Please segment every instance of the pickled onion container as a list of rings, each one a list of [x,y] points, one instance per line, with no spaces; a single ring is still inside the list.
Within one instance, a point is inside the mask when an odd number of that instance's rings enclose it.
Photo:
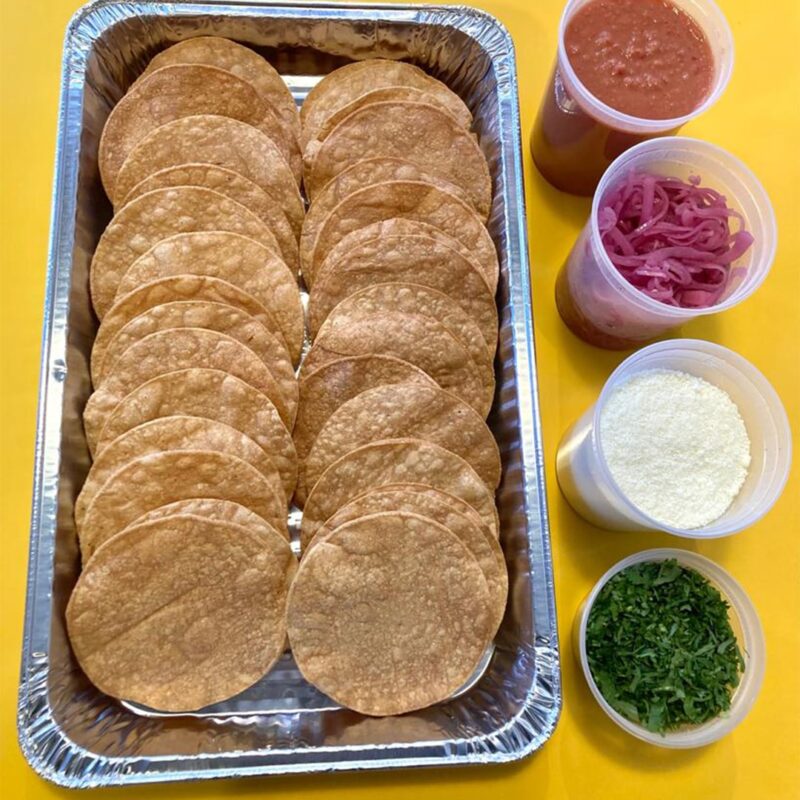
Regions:
[[[595,194],[589,218],[556,279],[556,303],[563,322],[578,336],[591,344],[610,349],[629,349],[645,343],[695,318],[724,311],[737,305],[751,295],[765,279],[773,262],[777,244],[777,230],[775,217],[768,195],[754,174],[740,161],[719,147],[699,140],[683,137],[666,137],[641,143],[620,156],[604,174]],[[648,172],[686,180],[693,175],[701,177],[701,185],[715,189],[725,196],[728,206],[743,216],[745,229],[753,235],[754,243],[733,265],[729,284],[719,302],[707,308],[682,308],[668,305],[648,296],[629,283],[612,263],[602,244],[598,216],[606,198],[632,170]]]
[[[756,700],[762,684],[765,670],[766,650],[763,631],[757,611],[743,588],[728,572],[706,557],[683,549],[661,548],[638,552],[622,560],[609,569],[598,581],[579,609],[573,625],[573,644],[590,691],[609,718],[629,734],[652,745],[674,749],[687,749],[708,745],[730,733],[748,714]],[[743,656],[745,665],[738,686],[734,689],[729,710],[700,725],[688,725],[663,733],[653,732],[621,715],[606,701],[593,678],[589,664],[586,645],[586,628],[592,607],[600,591],[614,575],[635,564],[660,561],[674,559],[682,566],[696,571],[709,581],[729,604],[729,621]]]
[[[559,445],[556,462],[558,483],[566,500],[581,517],[601,528],[623,531],[657,530],[683,537],[701,539],[722,537],[739,532],[752,525],[768,512],[780,496],[787,480],[791,461],[791,434],[786,413],[778,396],[766,379],[752,364],[731,350],[703,340],[679,339],[654,344],[639,351],[621,363],[607,381],[597,401],[566,431]],[[751,461],[747,477],[737,496],[729,507],[718,519],[702,527],[691,529],[676,528],[654,519],[637,508],[622,491],[611,473],[604,455],[600,431],[600,421],[605,403],[614,390],[638,373],[655,369],[680,371],[697,376],[724,390],[738,407],[750,439]]]
[[[564,40],[566,28],[574,14],[590,0],[568,0],[560,20],[556,62],[536,119],[531,138],[531,150],[534,161],[542,175],[558,189],[580,195],[590,196],[604,171],[616,157],[639,142],[652,138],[676,133],[682,125],[704,112],[718,100],[728,84],[733,67],[734,51],[732,34],[723,13],[712,0],[670,0],[679,8],[688,14],[706,34],[714,59],[715,73],[711,89],[705,100],[689,114],[669,119],[644,119],[620,112],[595,97],[581,82],[569,63]]]

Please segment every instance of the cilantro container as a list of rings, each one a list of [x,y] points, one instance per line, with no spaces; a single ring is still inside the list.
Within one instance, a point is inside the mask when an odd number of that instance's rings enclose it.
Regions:
[[[556,460],[557,477],[562,492],[575,512],[596,526],[610,530],[631,531],[656,530],[687,538],[717,538],[737,533],[754,524],[768,512],[780,496],[787,480],[791,462],[791,433],[786,413],[778,395],[760,371],[732,350],[707,341],[688,339],[677,339],[658,343],[639,350],[620,364],[607,380],[597,400],[565,433],[559,445]],[[723,389],[738,407],[750,440],[751,461],[747,477],[737,496],[721,516],[704,526],[690,529],[674,527],[654,519],[639,509],[624,493],[611,473],[603,449],[599,428],[604,405],[614,390],[638,373],[657,369],[680,371],[697,376]]]
[[[674,749],[687,749],[705,746],[721,739],[741,723],[750,711],[759,693],[764,675],[766,654],[763,630],[755,608],[744,590],[730,574],[708,558],[683,549],[662,548],[640,551],[618,562],[601,577],[578,610],[573,627],[573,644],[589,688],[599,705],[614,723],[631,735],[652,745]],[[709,581],[729,604],[729,619],[744,659],[744,669],[732,696],[730,709],[711,720],[698,725],[686,725],[663,734],[651,731],[621,715],[610,706],[601,693],[591,673],[586,650],[586,627],[591,610],[600,591],[612,577],[631,565],[674,558],[681,566],[695,570]]]

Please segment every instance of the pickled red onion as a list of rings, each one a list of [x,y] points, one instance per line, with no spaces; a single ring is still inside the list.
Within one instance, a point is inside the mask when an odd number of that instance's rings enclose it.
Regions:
[[[719,302],[733,276],[740,269],[732,269],[731,264],[742,256],[754,242],[753,236],[745,230],[743,216],[727,206],[726,198],[714,189],[700,186],[700,176],[692,176],[685,182],[680,179],[632,171],[627,178],[608,194],[598,213],[598,223],[602,242],[611,261],[627,281],[645,294],[663,303],[682,308],[707,308]],[[731,220],[738,222],[738,230],[731,232]]]

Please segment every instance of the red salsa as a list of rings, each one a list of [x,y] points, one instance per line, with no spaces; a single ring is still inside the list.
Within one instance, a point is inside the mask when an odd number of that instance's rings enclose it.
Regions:
[[[697,23],[669,0],[590,0],[569,19],[564,36],[565,51],[570,65],[580,82],[596,99],[622,113],[644,120],[672,119],[689,114],[704,102],[712,88],[715,72],[714,59],[708,39]],[[659,130],[648,135],[617,130],[598,120],[571,95],[557,66],[540,109],[533,132],[532,145],[534,159],[540,171],[557,188],[577,194],[591,195],[605,168],[625,150],[651,136],[673,133],[677,128]]]

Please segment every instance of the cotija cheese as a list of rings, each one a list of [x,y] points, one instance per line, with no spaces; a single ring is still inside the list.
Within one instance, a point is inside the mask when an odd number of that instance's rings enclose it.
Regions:
[[[642,372],[629,379],[610,394],[601,413],[600,424],[601,447],[612,476],[628,499],[643,512],[657,521],[675,528],[695,529],[713,522],[729,508],[745,481],[751,459],[748,433],[737,406],[725,391],[701,378],[679,371],[657,369]]]

